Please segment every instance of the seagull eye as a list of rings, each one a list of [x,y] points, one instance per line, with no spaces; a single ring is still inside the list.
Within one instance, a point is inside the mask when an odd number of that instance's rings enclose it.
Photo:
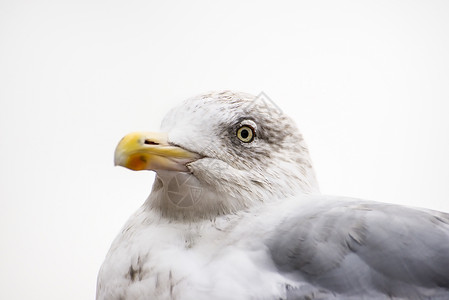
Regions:
[[[237,137],[243,142],[248,143],[253,141],[255,134],[254,130],[252,127],[245,125],[243,126],[241,126],[237,131]]]

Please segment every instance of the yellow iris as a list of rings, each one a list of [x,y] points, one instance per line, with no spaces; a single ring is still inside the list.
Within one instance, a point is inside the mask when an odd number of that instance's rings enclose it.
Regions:
[[[241,126],[237,131],[237,137],[243,142],[248,143],[253,141],[254,137],[254,130],[252,127],[245,125],[243,126]]]

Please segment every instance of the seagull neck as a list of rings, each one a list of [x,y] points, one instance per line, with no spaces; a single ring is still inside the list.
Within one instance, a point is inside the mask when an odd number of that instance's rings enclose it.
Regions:
[[[145,202],[144,206],[165,218],[177,221],[186,222],[194,222],[203,220],[214,219],[219,216],[231,213],[231,209],[226,207],[224,197],[221,197],[202,186],[198,180],[192,175],[188,173],[172,172],[158,172],[151,193]]]

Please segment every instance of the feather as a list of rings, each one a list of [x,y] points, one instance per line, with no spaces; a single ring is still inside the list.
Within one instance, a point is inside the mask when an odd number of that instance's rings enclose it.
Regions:
[[[151,193],[145,202],[127,222],[113,243],[99,272],[97,284],[97,300],[182,299],[449,299],[449,215],[441,212],[320,194],[308,150],[303,138],[291,119],[263,94],[255,97],[248,94],[227,91],[205,94],[189,99],[169,112],[162,123],[164,134],[134,133],[124,138],[116,148],[116,164],[135,170],[153,170],[157,174]]]

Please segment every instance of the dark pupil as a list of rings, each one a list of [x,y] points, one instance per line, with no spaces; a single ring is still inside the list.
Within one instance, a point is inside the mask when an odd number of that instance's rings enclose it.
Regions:
[[[245,139],[249,136],[249,134],[248,130],[245,129],[241,131],[241,136],[244,140]]]

